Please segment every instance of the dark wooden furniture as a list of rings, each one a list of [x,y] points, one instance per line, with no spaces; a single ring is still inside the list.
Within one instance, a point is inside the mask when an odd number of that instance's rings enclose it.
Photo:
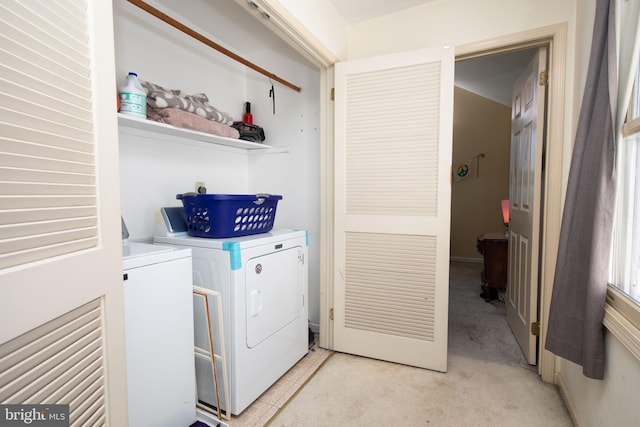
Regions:
[[[481,274],[482,286],[484,297],[486,301],[490,301],[490,292],[492,288],[505,289],[507,284],[508,256],[508,241],[505,233],[486,233],[478,236],[477,241],[477,249],[484,257],[484,268]]]

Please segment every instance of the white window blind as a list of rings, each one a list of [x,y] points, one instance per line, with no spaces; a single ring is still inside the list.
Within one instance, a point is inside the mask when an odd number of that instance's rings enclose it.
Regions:
[[[26,2],[7,0],[0,4],[0,186],[0,268],[7,268],[93,247],[97,244],[97,208],[93,126],[86,0],[62,0],[55,2],[34,0]]]

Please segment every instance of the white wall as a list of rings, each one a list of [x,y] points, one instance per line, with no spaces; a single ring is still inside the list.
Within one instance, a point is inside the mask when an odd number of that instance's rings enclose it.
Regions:
[[[638,396],[640,380],[640,363],[612,334],[608,333],[605,340],[605,349],[606,363],[604,375],[604,380],[593,380],[583,376],[581,367],[561,358],[557,368],[559,373],[559,379],[563,384],[568,395],[568,405],[573,409],[576,425],[583,427],[598,426],[630,426],[637,425],[640,418],[640,405],[638,405]]]
[[[267,142],[276,149],[276,153],[262,152],[251,152],[249,156],[249,192],[254,193],[266,192],[284,196],[278,205],[275,228],[296,228],[308,230],[310,262],[309,267],[309,293],[310,297],[309,314],[313,330],[319,330],[319,302],[320,294],[319,271],[320,211],[320,153],[319,90],[320,76],[318,70],[305,64],[297,63],[274,52],[266,51],[252,55],[251,59],[269,68],[279,65],[287,68],[294,77],[294,83],[302,87],[300,93],[282,86],[275,85],[275,115],[273,111],[272,99],[268,96],[271,85],[267,79],[248,77],[248,98],[252,103],[252,110],[255,123],[259,123],[267,129]]]
[[[196,181],[206,182],[208,193],[244,194],[248,190],[248,161],[247,154],[239,150],[221,148],[202,142],[195,143],[185,139],[166,139],[146,133],[133,135],[121,130],[119,135],[121,196],[121,212],[130,233],[130,239],[137,241],[151,241],[154,234],[155,215],[161,206],[181,206],[181,202],[175,198],[177,194],[194,191],[194,185]]]
[[[173,139],[162,139],[162,135],[147,134],[135,136],[121,131],[119,137],[121,193],[121,211],[133,240],[151,240],[154,233],[154,214],[161,206],[179,206],[181,202],[175,199],[176,194],[193,191],[195,182],[202,181],[207,184],[209,192],[246,192],[248,184],[248,157],[245,151],[221,148],[204,143],[194,143],[187,140]],[[211,104],[239,119],[246,90],[246,71],[243,66],[215,52],[148,14],[124,0],[115,0],[114,5],[114,27],[117,83],[121,84],[129,71],[137,72],[140,79],[155,83],[170,89],[181,89],[188,93],[204,92],[209,96]]]
[[[190,94],[203,92],[207,94],[212,105],[221,110],[230,113],[234,118],[241,119],[242,105],[246,92],[245,83],[247,68],[186,35],[124,0],[114,0],[114,29],[116,60],[116,78],[119,85],[123,82],[129,71],[136,71],[140,79],[150,81],[171,89],[180,89]],[[183,23],[190,25],[189,21],[176,16]]]
[[[440,0],[377,19],[369,20],[351,27],[349,34],[349,59],[428,47],[442,46],[448,44],[454,46],[493,38],[562,22],[570,23],[569,33],[572,34],[575,17],[575,0],[485,0],[481,1],[465,0]]]
[[[330,51],[337,57],[341,59],[347,59],[348,28],[348,24],[331,3],[327,0],[264,0],[267,4],[280,5],[289,11],[297,20],[301,24],[315,36]]]
[[[137,72],[140,78],[173,89],[180,89],[189,94],[203,92],[209,96],[211,104],[241,121],[244,102],[250,100],[255,124],[264,127],[267,138],[265,143],[275,148],[275,153],[252,152],[129,129],[122,128],[119,135],[122,214],[127,224],[132,240],[151,240],[154,234],[155,214],[161,206],[180,206],[181,202],[175,199],[176,194],[194,191],[195,181],[205,181],[208,193],[270,193],[284,195],[278,206],[275,228],[308,229],[310,242],[309,311],[312,324],[319,324],[319,106],[320,73],[282,41],[256,40],[239,31],[251,31],[252,26],[260,24],[251,18],[250,25],[225,29],[225,37],[251,47],[251,53],[235,52],[273,73],[303,88],[299,93],[275,82],[276,114],[272,113],[269,79],[228,58],[140,10],[124,0],[114,0],[116,71],[119,85],[129,71]],[[231,49],[212,34],[194,24],[189,18],[204,23],[218,19],[214,5],[205,1],[192,0],[180,3],[178,10],[185,9],[184,15],[171,13],[172,17]]]

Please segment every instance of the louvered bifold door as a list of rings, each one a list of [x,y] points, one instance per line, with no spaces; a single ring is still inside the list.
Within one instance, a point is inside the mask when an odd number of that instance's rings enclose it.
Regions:
[[[0,79],[0,217],[0,268],[15,266],[95,246],[97,241],[97,221],[93,123],[88,38],[84,1],[65,1],[64,13],[58,6],[46,1],[17,2],[8,0],[0,5],[1,44]]]
[[[69,426],[105,425],[125,426],[127,422],[124,322],[122,287],[122,263],[116,99],[113,6],[111,0],[2,0],[0,4],[0,398],[0,404],[25,405],[69,404]]]
[[[0,402],[16,404],[68,404],[70,426],[106,425],[105,396],[105,386],[103,352],[102,307],[99,301],[94,301],[8,342],[0,346]]]
[[[334,341],[336,350],[446,372],[447,348],[448,282],[450,199],[450,177],[453,100],[453,53],[445,49],[432,49],[341,63],[336,65],[336,147],[335,152],[336,188],[335,213]]]

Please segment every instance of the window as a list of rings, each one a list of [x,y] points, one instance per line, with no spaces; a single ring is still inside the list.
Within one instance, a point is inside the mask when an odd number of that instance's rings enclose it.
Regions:
[[[640,105],[639,70],[635,77],[635,82],[626,122],[623,127],[623,138],[617,147],[616,175],[617,179],[617,195],[610,281],[617,288],[640,304],[640,159]]]
[[[617,191],[610,270],[610,283],[605,314],[605,326],[619,338],[640,359],[640,66],[635,75],[633,90],[626,120],[623,126],[623,137],[617,146],[616,172],[617,180]]]

